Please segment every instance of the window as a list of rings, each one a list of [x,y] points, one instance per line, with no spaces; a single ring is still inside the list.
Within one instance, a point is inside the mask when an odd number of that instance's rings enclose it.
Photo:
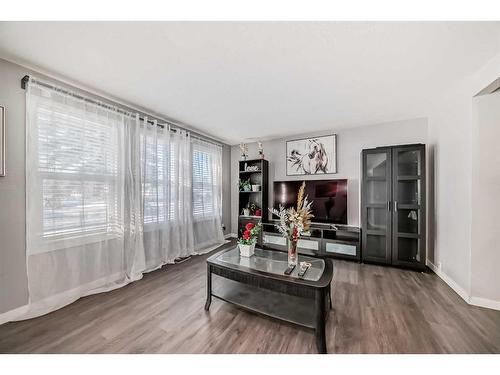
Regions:
[[[167,163],[168,146],[154,137],[141,136],[141,154],[144,159],[141,163],[144,167],[143,193],[144,207],[144,224],[158,223],[166,221],[167,209],[166,193]]]
[[[120,159],[118,149],[118,119],[97,113],[90,115],[86,112],[65,104],[40,99],[37,104],[35,115],[37,136],[38,170],[40,184],[42,217],[41,224],[41,237],[47,240],[63,239],[94,235],[106,235],[120,232],[122,228],[120,195],[119,190],[119,167]]]
[[[213,161],[210,153],[195,148],[192,153],[193,163],[193,217],[200,220],[207,218],[213,218],[216,214],[220,214],[216,209],[215,199],[217,199],[216,180],[212,166]]]

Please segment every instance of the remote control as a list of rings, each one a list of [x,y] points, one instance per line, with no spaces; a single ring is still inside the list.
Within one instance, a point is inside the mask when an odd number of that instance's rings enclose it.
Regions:
[[[309,268],[309,266],[308,266],[304,268],[303,268],[298,272],[298,276],[301,277],[303,277]]]
[[[295,265],[289,265],[285,271],[284,272],[285,275],[290,275],[294,269],[295,267]]]

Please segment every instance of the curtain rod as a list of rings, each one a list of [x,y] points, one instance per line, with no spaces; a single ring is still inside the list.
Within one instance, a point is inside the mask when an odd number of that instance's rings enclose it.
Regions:
[[[171,125],[170,131],[176,132],[179,130],[183,130],[189,132],[192,138],[197,139],[222,147],[222,143],[214,140],[182,127],[170,121],[162,119],[154,115],[149,114],[143,111],[140,111],[123,104],[114,102],[108,99],[104,99],[107,101],[116,104],[116,106],[88,97],[84,96],[39,80],[34,78],[37,84],[72,96],[76,98],[105,108],[110,109],[129,116],[133,117],[134,114],[139,114],[139,119],[144,122],[154,125],[155,121],[149,120],[150,117],[156,120],[156,126],[161,128],[165,128],[165,125]],[[21,88],[25,90],[30,79],[30,75],[25,75],[21,80]],[[158,123],[158,121],[165,122],[162,124]],[[90,94],[97,97],[99,95]],[[78,88],[78,90],[85,91]]]

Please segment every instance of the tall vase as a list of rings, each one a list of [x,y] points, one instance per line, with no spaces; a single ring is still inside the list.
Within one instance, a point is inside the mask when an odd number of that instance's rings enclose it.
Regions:
[[[292,266],[297,266],[298,262],[297,243],[297,240],[295,240],[287,239],[288,249],[288,264],[289,266],[294,265]]]

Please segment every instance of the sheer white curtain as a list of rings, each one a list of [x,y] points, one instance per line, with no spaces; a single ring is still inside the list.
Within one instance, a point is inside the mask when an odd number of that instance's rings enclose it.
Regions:
[[[222,148],[218,146],[199,139],[192,139],[193,181],[193,207],[194,229],[195,244],[194,251],[197,253],[203,253],[217,245],[223,241],[223,235],[219,228],[221,228],[222,202]]]
[[[211,162],[202,165],[210,168],[212,198],[204,191],[209,188],[203,184],[201,201],[209,224],[199,225],[198,213],[199,195],[193,184],[199,185],[196,172],[198,142],[192,142],[190,134],[180,130],[173,132],[166,124],[163,128],[124,114],[116,110],[87,102],[57,90],[49,89],[31,80],[27,90],[27,144],[26,167],[27,189],[27,265],[29,292],[29,310],[21,319],[44,314],[68,304],[82,296],[116,288],[142,277],[143,272],[155,269],[180,257],[207,251],[224,242],[220,222],[220,147],[204,145]]]
[[[145,122],[141,128],[141,154],[145,165],[144,174],[144,243],[147,269],[153,269],[161,264],[172,262],[176,258],[207,252],[224,242],[221,226],[221,194],[222,190],[221,179],[221,147],[191,137],[189,133],[181,130],[171,131]]]

